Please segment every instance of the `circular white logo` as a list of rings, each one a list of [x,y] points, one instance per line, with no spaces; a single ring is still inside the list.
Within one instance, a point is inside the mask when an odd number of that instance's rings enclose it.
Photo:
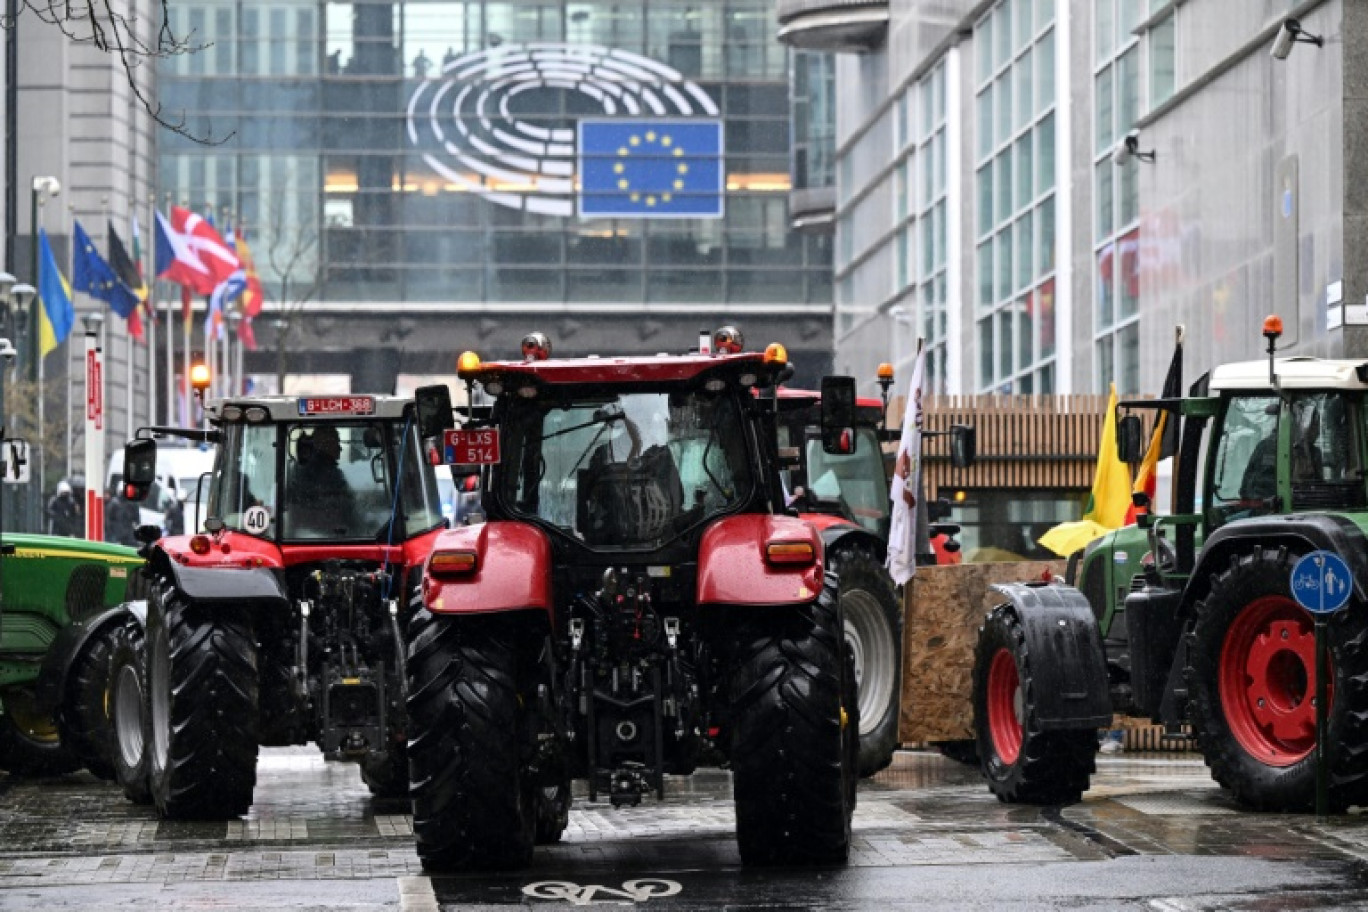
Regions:
[[[270,522],[270,514],[265,506],[256,505],[251,507],[245,512],[243,520],[244,530],[250,533],[257,534],[263,533],[268,529]]]
[[[672,68],[643,55],[596,45],[545,43],[494,47],[447,62],[439,76],[422,81],[406,107],[409,142],[422,151],[422,158],[435,172],[462,190],[474,192],[501,206],[547,215],[573,216],[576,202],[576,132],[574,126],[547,126],[547,119],[517,112],[535,106],[532,96],[519,102],[519,96],[540,90],[565,90],[585,97],[584,115],[654,118],[719,117],[719,108],[703,89]]]

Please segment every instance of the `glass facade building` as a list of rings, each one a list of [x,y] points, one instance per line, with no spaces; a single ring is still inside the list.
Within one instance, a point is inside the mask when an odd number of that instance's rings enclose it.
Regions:
[[[636,339],[651,350],[687,348],[702,326],[695,314],[724,312],[746,329],[747,307],[819,317],[824,332],[785,344],[818,353],[830,350],[831,256],[829,238],[789,230],[790,153],[789,51],[776,40],[769,0],[590,2],[495,2],[491,0],[405,0],[394,2],[205,0],[170,5],[173,28],[205,47],[162,63],[160,96],[168,110],[187,110],[190,130],[224,140],[209,146],[171,135],[160,149],[162,193],[245,228],[270,301],[311,300],[319,313],[342,303],[405,312],[405,304],[463,304],[486,318],[531,305],[573,315],[579,305],[642,305],[672,338]],[[686,173],[650,201],[658,209],[612,217],[581,218],[583,162],[575,160],[576,126],[592,118],[663,124],[701,120],[721,123],[721,218],[660,217],[670,194],[695,192]],[[611,349],[590,334],[558,352]],[[641,142],[663,149],[672,138],[662,126]],[[677,335],[670,321],[677,316],[689,332]]]

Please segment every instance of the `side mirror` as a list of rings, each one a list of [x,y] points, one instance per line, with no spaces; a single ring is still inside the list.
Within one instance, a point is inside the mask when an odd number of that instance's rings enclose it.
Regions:
[[[1143,431],[1141,418],[1134,415],[1127,415],[1118,420],[1116,426],[1116,442],[1119,460],[1132,465],[1139,463],[1143,458]]]
[[[953,425],[950,429],[950,454],[952,467],[960,469],[972,467],[976,460],[976,430],[975,426]]]
[[[124,494],[127,500],[139,502],[145,499],[151,486],[155,482],[156,472],[156,442],[149,438],[139,438],[130,441],[125,445],[123,471]]]
[[[415,398],[419,435],[423,439],[440,437],[444,431],[456,428],[449,389],[445,384],[421,387],[415,390]]]
[[[854,377],[846,376],[826,376],[821,381],[821,433],[824,452],[830,454],[850,454],[856,451],[856,437],[854,430],[856,423],[856,389]]]

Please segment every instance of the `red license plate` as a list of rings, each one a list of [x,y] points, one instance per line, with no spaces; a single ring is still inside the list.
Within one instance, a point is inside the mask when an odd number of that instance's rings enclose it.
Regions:
[[[498,429],[489,429],[473,430],[448,430],[443,432],[443,444],[444,460],[445,464],[464,465],[488,465],[497,464],[500,460],[500,437]]]
[[[339,415],[370,415],[374,413],[374,399],[370,396],[331,396],[327,397],[306,397],[298,400],[298,411],[301,416]]]

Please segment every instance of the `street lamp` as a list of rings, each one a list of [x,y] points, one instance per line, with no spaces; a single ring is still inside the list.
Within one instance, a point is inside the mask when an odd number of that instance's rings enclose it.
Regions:
[[[43,391],[39,384],[40,362],[40,320],[36,318],[29,321],[28,343],[25,347],[29,353],[28,378],[33,386],[37,410],[37,420],[32,448],[36,461],[36,471],[32,473],[29,485],[29,503],[30,527],[36,529],[41,527],[40,515],[42,490],[45,482],[45,469],[43,455],[43,441],[45,437]],[[54,176],[34,176],[31,181],[30,260],[30,275],[35,281],[39,280],[39,226],[38,212],[43,196],[56,197],[61,192],[61,182]]]
[[[25,328],[27,309],[36,295],[36,291],[32,285],[17,283],[15,277],[7,272],[0,272],[0,358],[3,362],[0,366],[0,451],[5,448],[5,435],[6,421],[4,411],[6,374],[18,353],[12,342],[13,338],[21,338]],[[4,481],[0,478],[0,529],[5,528],[3,504]],[[0,454],[0,462],[5,462],[5,475],[9,474],[11,467],[7,464],[11,454],[7,451]]]

